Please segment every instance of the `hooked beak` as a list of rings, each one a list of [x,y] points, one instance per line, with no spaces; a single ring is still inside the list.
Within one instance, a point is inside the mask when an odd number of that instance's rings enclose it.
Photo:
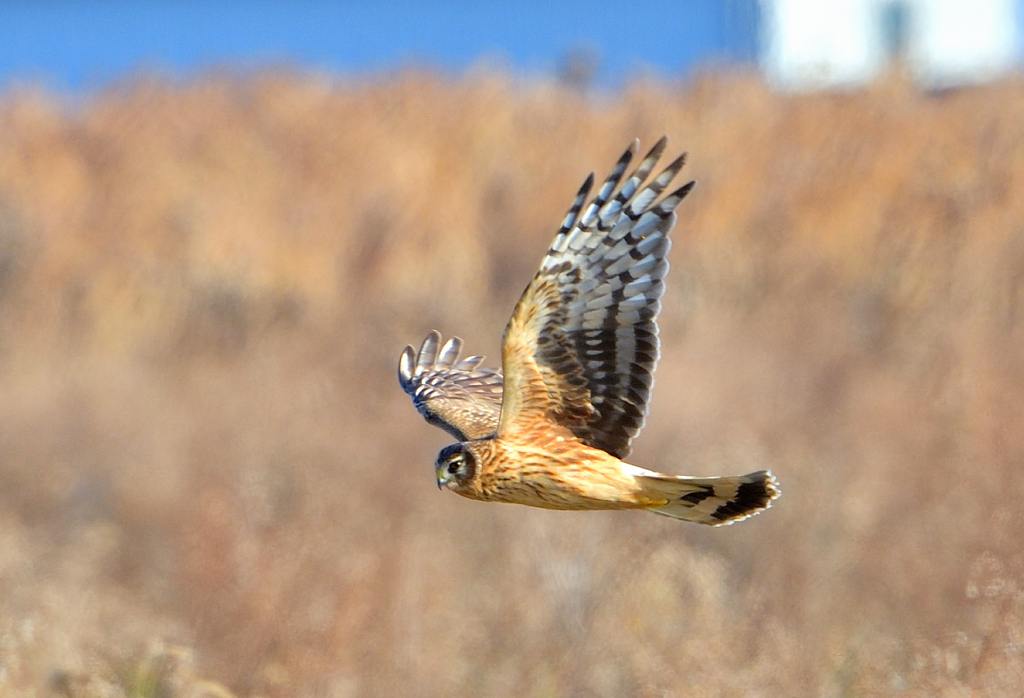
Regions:
[[[436,477],[437,485],[439,490],[443,489],[451,477],[447,470],[446,466],[442,465],[436,466]]]

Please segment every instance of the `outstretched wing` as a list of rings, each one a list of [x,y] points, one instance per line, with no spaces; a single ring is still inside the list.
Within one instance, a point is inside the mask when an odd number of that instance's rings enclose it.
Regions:
[[[679,157],[649,183],[645,183],[666,147],[667,139],[662,137],[624,183],[622,178],[639,145],[638,140],[627,150],[591,202],[583,209],[594,181],[591,174],[579,192],[538,271],[520,299],[506,329],[503,346],[504,400],[498,431],[503,434],[541,419],[566,427],[583,442],[623,459],[630,452],[632,439],[644,425],[659,349],[656,321],[668,268],[669,232],[676,220],[674,210],[695,185],[692,181],[654,203],[684,165],[685,155]]]
[[[438,351],[441,335],[433,330],[424,340],[418,352],[408,345],[400,356],[399,379],[402,388],[412,397],[414,405],[429,423],[441,427],[460,441],[478,439],[495,433],[502,401],[502,376],[499,370],[479,367],[484,357],[472,356],[459,360],[463,340],[453,336]]]

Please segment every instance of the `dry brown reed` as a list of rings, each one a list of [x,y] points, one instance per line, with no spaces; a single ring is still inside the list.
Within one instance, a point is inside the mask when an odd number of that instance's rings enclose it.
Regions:
[[[283,73],[209,76],[184,85],[141,76],[76,103],[25,87],[0,96],[0,696],[62,695],[417,696],[1017,696],[1024,682],[1024,81],[928,95],[894,78],[857,92],[779,96],[752,78],[708,75],[684,84],[638,84],[619,95],[597,95],[485,73],[454,81],[413,71],[359,82]],[[666,471],[712,474],[772,467],[785,493],[772,511],[735,527],[704,529],[641,513],[559,513],[469,502],[435,490],[430,463],[447,438],[416,416],[394,378],[398,352],[433,328],[465,337],[470,351],[496,356],[503,323],[579,184],[591,168],[604,172],[634,135],[649,143],[663,133],[692,154],[687,172],[701,183],[681,210],[662,320],[664,347],[650,419],[631,460]]]

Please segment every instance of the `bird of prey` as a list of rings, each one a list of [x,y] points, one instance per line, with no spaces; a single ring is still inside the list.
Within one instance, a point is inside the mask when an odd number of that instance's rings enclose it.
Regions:
[[[481,368],[483,356],[460,357],[463,341],[454,337],[441,346],[441,335],[432,330],[417,351],[410,345],[401,354],[398,380],[427,421],[448,431],[459,442],[442,449],[435,463],[437,485],[472,499],[565,510],[642,509],[673,518],[710,525],[730,524],[766,509],[780,493],[771,471],[761,470],[740,476],[700,477],[661,474],[624,461],[644,423],[659,351],[657,320],[668,267],[669,232],[676,221],[675,209],[696,184],[692,180],[659,199],[685,163],[685,153],[648,181],[668,142],[663,136],[628,177],[626,172],[640,145],[635,140],[588,203],[595,175],[586,178],[534,277],[516,304],[503,336],[502,369]]]

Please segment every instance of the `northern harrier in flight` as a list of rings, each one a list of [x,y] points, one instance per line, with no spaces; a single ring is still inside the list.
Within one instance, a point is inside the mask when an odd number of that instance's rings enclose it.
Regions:
[[[668,234],[676,220],[675,209],[694,186],[692,181],[657,200],[684,165],[685,156],[678,157],[653,180],[647,181],[668,142],[663,137],[629,176],[623,179],[640,143],[634,140],[589,204],[594,174],[585,181],[534,277],[517,304],[504,333],[501,370],[480,367],[482,356],[459,359],[463,342],[456,337],[441,346],[438,332],[430,332],[417,353],[411,345],[400,355],[399,380],[422,415],[460,441],[441,450],[436,462],[437,484],[468,498],[564,510],[643,509],[678,519],[712,525],[733,523],[767,508],[780,493],[770,470],[728,477],[694,477],[660,474],[623,461],[645,420],[659,347],[657,320],[667,270]]]

